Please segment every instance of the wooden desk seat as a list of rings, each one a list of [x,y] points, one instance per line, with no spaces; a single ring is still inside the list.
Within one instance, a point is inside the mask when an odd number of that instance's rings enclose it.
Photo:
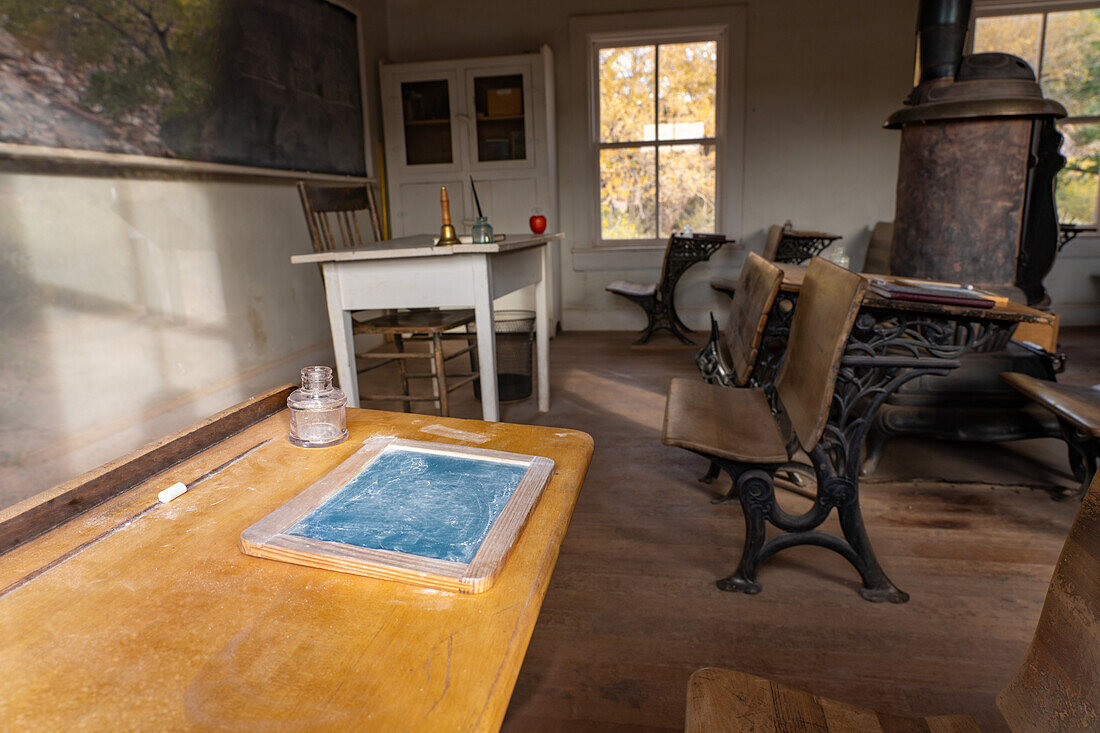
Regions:
[[[838,235],[834,235],[821,232],[792,230],[789,225],[771,225],[766,236],[762,257],[767,261],[777,263],[800,265],[819,254],[834,241],[843,238]],[[733,298],[739,284],[724,278],[715,278],[710,281],[710,288]]]
[[[1058,559],[1027,657],[1012,679],[998,695],[995,703],[1012,731],[1058,731],[1064,733],[1095,731],[1100,727],[1100,521],[1100,478],[1093,478]],[[708,668],[697,670],[689,679],[685,730],[694,733],[773,731],[926,731],[933,733],[960,733],[980,730],[970,716],[898,717],[822,697],[756,676],[731,670]]]
[[[1016,372],[1003,372],[999,375],[1002,381],[1057,418],[1061,427],[1062,436],[1067,444],[1070,463],[1076,477],[1082,481],[1081,488],[1073,495],[1082,496],[1096,473],[1097,461],[1100,456],[1100,391],[1089,387],[1065,385]]]
[[[641,284],[623,280],[617,280],[607,285],[605,289],[610,292],[628,297],[648,297],[655,294],[657,287],[657,283]]]
[[[762,343],[766,323],[783,278],[781,270],[755,253],[749,253],[742,268],[740,281],[732,298],[725,328],[720,334],[712,314],[711,339],[696,356],[696,363],[705,381],[726,386],[764,386],[771,383],[770,375],[755,374],[758,354]]]
[[[663,429],[664,443],[696,452],[729,460],[768,463],[784,463],[788,457],[785,440],[775,420],[764,388],[730,389],[717,389],[706,383],[678,377],[670,385]]]
[[[926,731],[930,733],[978,733],[980,729],[972,718],[968,715],[915,718],[887,715],[873,710],[815,695],[800,689],[734,670],[715,668],[702,668],[693,673],[689,680],[687,698],[686,733],[758,733],[781,731],[818,731],[822,733],[885,733],[895,731]]]
[[[758,358],[768,317],[783,279],[782,270],[751,251],[742,267],[740,279],[732,298],[725,328],[720,334],[712,313],[710,337],[707,344],[696,354],[695,361],[705,382],[728,387],[761,387],[770,388],[773,374],[764,364],[758,365]],[[712,462],[707,472],[700,480],[708,484],[718,477],[721,468]]]
[[[796,544],[821,544],[850,558],[856,556],[846,542],[834,537],[823,539],[820,532],[808,531],[801,520],[790,521],[775,505],[774,476],[799,445],[812,457],[825,428],[843,349],[860,305],[867,284],[862,277],[817,257],[809,267],[791,326],[786,354],[774,385],[781,416],[773,415],[764,388],[732,389],[681,378],[671,381],[662,436],[664,444],[685,448],[711,459],[730,475],[734,487],[732,495],[740,498],[746,523],[746,543],[738,569],[734,574],[717,582],[720,589],[756,593],[762,588],[755,578],[760,564],[773,553]],[[868,562],[857,566],[863,576],[867,594],[881,580]],[[766,543],[765,534],[767,521],[794,533]],[[853,503],[841,508],[841,512],[858,511]],[[842,523],[861,523],[842,514]]]
[[[609,292],[625,297],[641,307],[647,315],[647,325],[634,345],[644,344],[655,331],[664,329],[669,331],[686,345],[692,343],[686,335],[693,332],[680,318],[675,308],[674,297],[676,284],[685,271],[699,262],[707,260],[720,246],[733,242],[720,235],[695,235],[673,234],[667,244],[659,278],[655,283],[636,283],[625,281],[615,281],[604,288]]]

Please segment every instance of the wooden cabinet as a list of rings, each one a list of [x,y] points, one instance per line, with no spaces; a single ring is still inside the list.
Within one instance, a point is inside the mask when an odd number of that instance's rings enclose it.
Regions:
[[[528,233],[530,216],[539,212],[547,217],[549,232],[560,229],[557,198],[554,110],[553,55],[547,45],[535,54],[417,63],[380,65],[387,185],[392,237],[429,233],[437,234],[440,226],[439,186],[447,185],[453,220],[460,235],[469,233],[477,213],[470,182],[473,178],[483,211],[496,233]],[[556,242],[551,254],[550,293],[552,321],[556,324],[559,313],[556,276],[561,264]],[[504,305],[525,307],[522,297]]]

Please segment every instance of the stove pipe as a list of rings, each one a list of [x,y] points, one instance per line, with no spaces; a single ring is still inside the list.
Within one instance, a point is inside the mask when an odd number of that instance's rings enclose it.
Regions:
[[[918,13],[918,50],[921,71],[920,85],[938,79],[954,79],[962,56],[971,10],[971,0],[921,0]]]

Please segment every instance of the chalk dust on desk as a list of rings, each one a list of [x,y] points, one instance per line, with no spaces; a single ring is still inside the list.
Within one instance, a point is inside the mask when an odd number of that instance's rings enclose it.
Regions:
[[[483,435],[457,429],[442,425],[434,424],[419,429],[422,432],[463,441],[481,444],[489,441],[490,437]]]

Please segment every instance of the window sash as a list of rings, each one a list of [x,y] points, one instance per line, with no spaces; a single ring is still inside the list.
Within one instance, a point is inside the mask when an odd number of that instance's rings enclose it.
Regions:
[[[601,246],[610,243],[617,246],[661,242],[660,229],[660,146],[683,145],[709,145],[714,147],[715,153],[714,185],[715,189],[715,228],[721,230],[721,182],[724,165],[720,155],[725,127],[725,96],[726,34],[724,28],[708,27],[625,33],[608,33],[590,37],[589,60],[590,118],[590,139],[594,180],[599,181],[601,177],[600,153],[608,149],[639,149],[653,147],[655,157],[655,208],[653,226],[656,237],[640,239],[606,239],[604,235],[601,213],[601,186],[596,186],[592,204],[596,229],[596,240]],[[609,48],[655,46],[654,89],[654,136],[660,135],[660,106],[659,99],[660,55],[656,48],[663,45],[711,41],[716,44],[715,115],[713,137],[605,142],[601,141],[600,51]]]

